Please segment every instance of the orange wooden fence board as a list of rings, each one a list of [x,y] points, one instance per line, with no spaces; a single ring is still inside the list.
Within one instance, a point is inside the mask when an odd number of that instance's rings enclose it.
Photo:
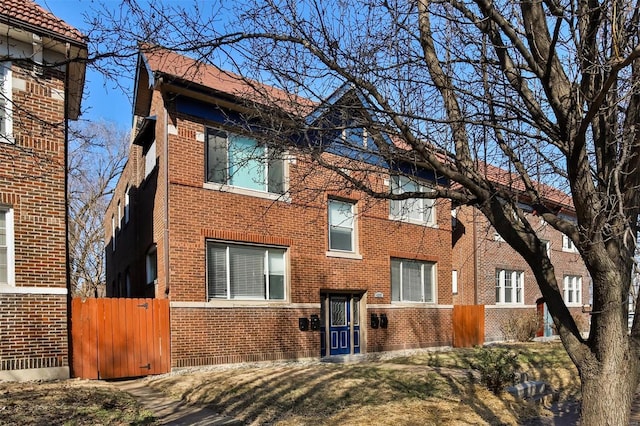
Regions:
[[[169,301],[157,299],[128,299],[102,298],[100,299],[72,299],[71,329],[72,343],[72,365],[74,377],[93,379],[133,377],[170,372],[170,356]]]
[[[455,305],[453,309],[453,347],[471,347],[477,345],[482,345],[484,342],[484,334],[485,318],[484,305]]]

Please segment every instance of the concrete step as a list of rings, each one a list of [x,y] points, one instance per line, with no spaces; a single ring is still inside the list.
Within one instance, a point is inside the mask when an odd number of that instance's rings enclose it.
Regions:
[[[506,390],[509,393],[517,397],[524,399],[538,399],[548,395],[552,395],[554,392],[550,385],[544,382],[540,381],[525,381],[516,385],[507,387]]]

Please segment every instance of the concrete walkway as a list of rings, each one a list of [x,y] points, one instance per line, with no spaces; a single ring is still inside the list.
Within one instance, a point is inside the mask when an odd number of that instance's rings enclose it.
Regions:
[[[145,380],[131,380],[112,382],[115,387],[130,394],[147,409],[151,411],[156,418],[159,424],[166,425],[197,425],[201,426],[208,425],[219,426],[244,425],[239,420],[218,414],[208,408],[190,404],[172,399],[146,385]]]

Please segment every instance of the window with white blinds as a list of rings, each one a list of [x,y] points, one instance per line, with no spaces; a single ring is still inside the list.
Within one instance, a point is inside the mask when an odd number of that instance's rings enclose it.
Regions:
[[[244,299],[285,300],[285,258],[286,250],[279,248],[239,245],[214,242],[207,242],[207,289],[208,299]]]
[[[391,279],[392,301],[417,302],[435,302],[434,281],[435,263],[403,259],[391,259]]]

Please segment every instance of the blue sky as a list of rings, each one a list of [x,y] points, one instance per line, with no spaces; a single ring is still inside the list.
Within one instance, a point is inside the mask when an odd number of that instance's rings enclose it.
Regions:
[[[132,81],[134,70],[123,71],[130,74],[119,82],[125,87],[124,91],[112,82],[107,81],[96,71],[89,69],[86,77],[85,88],[85,95],[82,105],[83,113],[80,119],[93,121],[102,119],[114,122],[125,129],[130,130],[132,119],[132,107],[130,98],[132,94]],[[88,13],[94,8],[98,7],[102,4],[108,6],[118,7],[120,0],[103,0],[99,1],[89,0],[34,0],[43,8],[50,11],[59,18],[86,34],[87,25],[84,21],[83,14]]]

